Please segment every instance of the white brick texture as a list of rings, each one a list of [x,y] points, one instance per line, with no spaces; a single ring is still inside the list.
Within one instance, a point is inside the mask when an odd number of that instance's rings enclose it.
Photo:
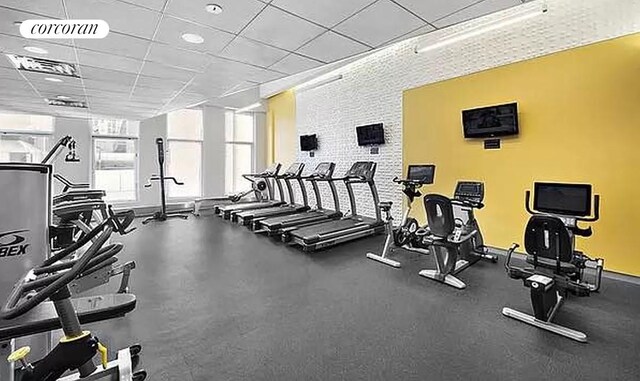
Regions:
[[[309,172],[317,163],[324,161],[336,162],[336,175],[341,177],[355,160],[370,160],[378,162],[376,180],[381,200],[394,201],[394,216],[398,219],[403,201],[401,190],[391,181],[394,176],[402,176],[402,91],[428,84],[613,38],[640,31],[640,0],[547,0],[548,11],[543,15],[431,51],[420,54],[414,52],[415,44],[429,44],[447,35],[523,12],[528,8],[541,7],[542,1],[533,1],[520,6],[394,45],[325,76],[329,77],[341,74],[343,79],[314,89],[298,92],[296,96],[296,112],[298,135],[317,133],[319,140],[319,149],[311,159],[305,151],[298,154],[298,159],[307,164]],[[383,122],[387,144],[380,147],[380,155],[369,155],[369,148],[357,147],[355,126]],[[374,206],[365,187],[359,186],[356,190],[359,214],[374,216]],[[343,184],[338,184],[343,210],[348,210],[349,204]],[[329,192],[322,190],[326,206],[331,206]]]

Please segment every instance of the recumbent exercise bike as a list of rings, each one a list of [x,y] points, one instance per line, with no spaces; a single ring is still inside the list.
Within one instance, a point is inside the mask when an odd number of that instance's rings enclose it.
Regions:
[[[587,334],[551,322],[570,293],[583,298],[600,289],[604,260],[599,258],[593,259],[575,248],[576,236],[588,238],[593,234],[592,227],[582,228],[578,226],[578,222],[594,222],[599,220],[600,195],[593,196],[594,213],[591,217],[592,185],[586,184],[534,183],[534,206],[530,207],[531,192],[527,190],[525,196],[526,210],[531,216],[526,227],[524,241],[527,254],[526,261],[529,267],[518,267],[511,264],[513,253],[520,246],[514,243],[509,250],[505,268],[510,278],[522,280],[525,286],[529,288],[534,314],[530,315],[505,307],[501,312],[506,316],[580,342],[587,342]],[[592,284],[585,280],[585,270],[589,262],[595,265],[595,278]]]
[[[456,275],[481,260],[488,260],[497,264],[497,255],[489,253],[489,249],[485,246],[482,234],[474,214],[474,209],[483,209],[484,186],[482,182],[461,181],[457,183],[453,199],[433,193],[423,197],[428,223],[428,228],[419,229],[415,234],[421,241],[419,245],[428,247],[430,253],[434,255],[437,269],[427,269],[420,271],[419,275],[445,284],[461,290],[467,287]]]

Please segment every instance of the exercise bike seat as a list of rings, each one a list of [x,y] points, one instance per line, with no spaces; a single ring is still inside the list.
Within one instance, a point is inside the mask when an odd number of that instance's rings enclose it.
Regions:
[[[546,258],[542,257],[538,257],[538,266],[541,267],[553,270],[555,270],[558,262],[554,259]],[[561,268],[560,269],[563,274],[572,274],[578,271],[577,267],[571,263],[561,261],[560,264]],[[527,264],[534,264],[534,255],[527,255],[526,260]]]
[[[108,320],[121,317],[134,310],[137,302],[135,294],[108,294],[98,296],[84,297],[72,299],[72,303],[78,312],[80,323],[85,324]],[[61,328],[60,322],[54,307],[53,302],[48,301],[39,305],[26,314],[18,318],[10,320],[0,320],[0,342],[31,335],[52,331]]]

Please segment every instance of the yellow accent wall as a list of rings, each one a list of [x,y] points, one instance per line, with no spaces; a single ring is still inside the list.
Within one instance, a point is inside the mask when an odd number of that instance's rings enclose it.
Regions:
[[[601,194],[601,219],[593,224],[594,234],[591,238],[578,238],[578,246],[591,256],[604,258],[607,270],[640,276],[640,253],[637,240],[640,232],[640,33],[490,70],[405,91],[403,98],[403,164],[405,169],[411,163],[433,163],[437,165],[435,185],[424,188],[424,192],[451,195],[458,180],[479,180],[485,182],[485,208],[476,214],[488,245],[507,248],[513,241],[522,244],[524,229],[528,216],[524,208],[524,191],[532,188],[533,181],[546,181],[592,183],[596,194]],[[520,136],[502,140],[502,150],[484,150],[482,140],[464,140],[461,122],[461,109],[518,101],[520,116]],[[424,208],[421,201],[415,203],[413,214],[424,222]]]
[[[289,90],[272,97],[268,99],[267,124],[268,122],[268,138],[269,142],[268,157],[270,162],[280,162],[285,167],[296,160],[296,156],[298,148],[296,124],[296,114],[295,91]]]

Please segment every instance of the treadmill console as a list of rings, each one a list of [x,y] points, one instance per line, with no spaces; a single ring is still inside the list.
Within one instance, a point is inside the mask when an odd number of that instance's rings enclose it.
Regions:
[[[267,177],[271,177],[276,175],[280,172],[281,164],[279,163],[273,163],[261,173],[262,176]]]
[[[299,177],[301,174],[304,168],[304,164],[302,163],[293,163],[287,170],[284,174],[283,172],[283,177]]]
[[[454,195],[454,199],[465,200],[480,203],[484,200],[484,183],[480,182],[465,181],[461,181],[457,183]]]
[[[324,178],[329,178],[333,175],[334,167],[335,169],[335,164],[330,162],[325,162],[318,164],[318,165],[315,170],[311,176],[313,177]]]
[[[366,182],[372,182],[375,174],[376,168],[376,162],[355,162],[345,175],[345,178],[360,178],[361,181]]]
[[[408,170],[407,176],[407,180],[417,183],[421,185],[434,184],[435,169],[435,165],[409,165]]]

